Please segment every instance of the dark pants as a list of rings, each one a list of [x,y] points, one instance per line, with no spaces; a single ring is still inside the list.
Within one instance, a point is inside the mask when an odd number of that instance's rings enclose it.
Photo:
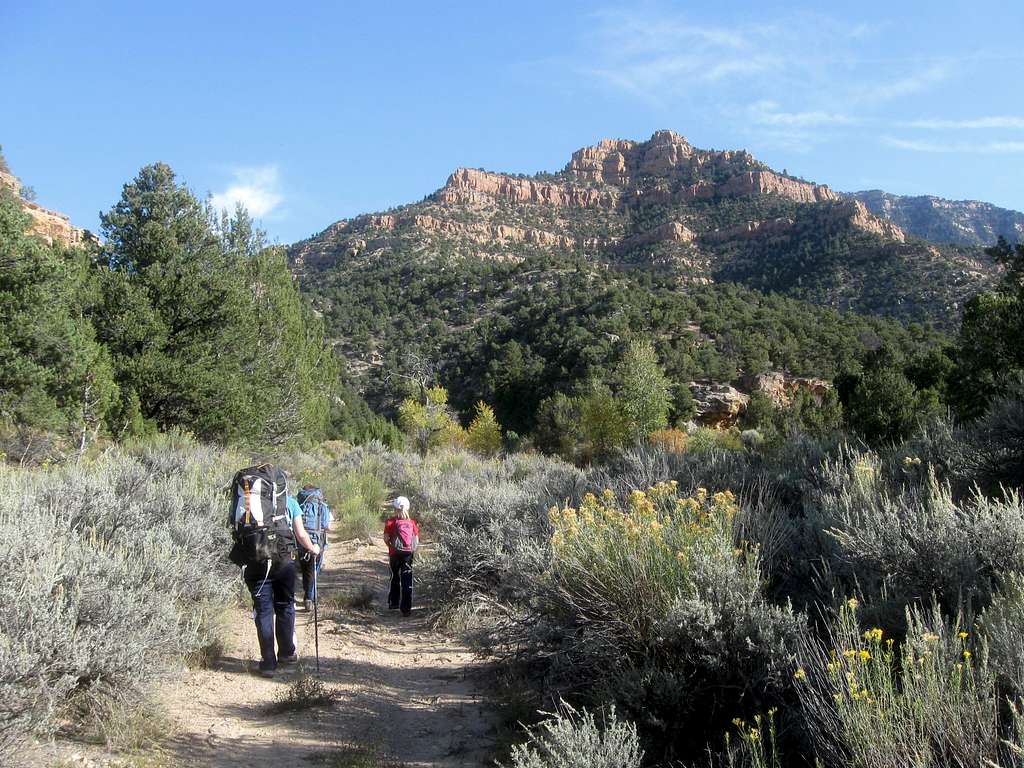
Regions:
[[[266,567],[246,567],[245,580],[253,599],[254,617],[257,630],[261,655],[260,670],[274,670],[277,666],[277,656],[275,652],[275,635],[277,643],[277,653],[281,656],[291,656],[296,653],[294,591],[296,574],[295,561],[273,564],[268,574]]]
[[[319,558],[308,552],[299,555],[298,563],[302,578],[304,600],[316,600],[316,583],[314,577],[317,571],[317,563]]]
[[[388,598],[389,608],[400,608],[403,614],[409,614],[412,608],[413,586],[413,553],[397,553],[389,556],[391,572],[392,573]]]

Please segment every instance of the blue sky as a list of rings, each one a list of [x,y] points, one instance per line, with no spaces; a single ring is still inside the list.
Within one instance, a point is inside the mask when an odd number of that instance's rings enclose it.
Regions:
[[[42,2],[0,2],[0,143],[14,171],[37,190],[39,202],[67,213],[81,226],[98,229],[98,211],[110,209],[125,183],[147,162],[167,161],[196,192],[222,202],[244,199],[274,240],[287,243],[315,233],[337,219],[420,199],[440,186],[458,165],[524,173],[562,168],[573,150],[606,137],[643,139],[659,128],[675,129],[699,147],[746,148],[771,165],[842,190],[882,188],[896,193],[979,199],[1024,211],[1024,2],[1014,1],[806,3],[746,2],[609,3],[559,2],[350,2],[289,4],[253,2]]]

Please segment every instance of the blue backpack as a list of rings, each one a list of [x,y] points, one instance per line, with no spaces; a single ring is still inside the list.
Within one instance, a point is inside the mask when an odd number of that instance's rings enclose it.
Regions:
[[[326,546],[326,528],[330,521],[330,509],[325,500],[321,488],[306,486],[299,491],[296,498],[302,512],[303,524],[312,541],[322,547]]]

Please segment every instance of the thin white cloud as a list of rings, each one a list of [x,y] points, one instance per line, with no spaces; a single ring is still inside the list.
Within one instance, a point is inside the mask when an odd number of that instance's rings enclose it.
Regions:
[[[762,100],[751,105],[748,110],[749,118],[756,124],[781,128],[809,128],[825,126],[851,125],[859,121],[845,114],[823,110],[814,110],[795,112],[782,111],[778,103],[770,100]]]
[[[1024,153],[1024,141],[956,142],[940,142],[905,139],[890,137],[883,137],[883,143],[890,147],[917,152],[951,154],[955,153],[966,154],[1015,154]]]
[[[573,68],[580,73],[611,86],[644,98],[657,100],[702,85],[715,84],[784,69],[786,65],[785,53],[766,43],[777,29],[770,25],[739,27],[696,25],[679,16],[628,10],[606,11],[594,13],[594,23],[588,46],[591,50],[584,61],[577,61]]]
[[[1024,117],[1014,116],[990,116],[968,119],[920,119],[905,123],[906,127],[934,130],[965,130],[988,129],[1024,129]]]
[[[868,102],[887,102],[899,98],[908,96],[928,90],[950,78],[955,70],[950,62],[933,62],[913,72],[882,83],[876,83],[869,86],[857,87],[855,96],[859,101]]]
[[[233,172],[234,179],[225,190],[213,194],[210,201],[213,208],[217,210],[227,210],[232,213],[238,203],[242,204],[253,217],[264,217],[276,209],[284,199],[281,192],[278,168],[272,165],[235,168]]]

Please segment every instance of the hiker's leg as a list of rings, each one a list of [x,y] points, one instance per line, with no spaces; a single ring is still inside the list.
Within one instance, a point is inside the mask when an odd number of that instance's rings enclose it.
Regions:
[[[305,553],[299,561],[300,570],[302,575],[303,591],[304,600],[309,600],[313,599],[313,573],[315,566],[315,558],[310,554],[307,559]]]
[[[276,635],[278,652],[280,656],[293,656],[296,652],[295,619],[295,607],[294,603],[296,572],[295,561],[288,561],[275,566],[273,598],[276,618]]]
[[[400,597],[400,555],[394,554],[389,556],[389,560],[391,572],[391,578],[388,599],[388,605],[390,609],[395,609],[399,607]]]
[[[274,622],[273,587],[265,567],[255,576],[249,574],[250,567],[246,569],[246,583],[253,598],[253,616],[256,627],[261,656],[260,670],[274,670],[277,665],[277,660],[274,647]]]
[[[411,612],[413,595],[413,555],[410,553],[403,556],[400,571],[401,593],[400,608],[403,614],[407,614]]]

